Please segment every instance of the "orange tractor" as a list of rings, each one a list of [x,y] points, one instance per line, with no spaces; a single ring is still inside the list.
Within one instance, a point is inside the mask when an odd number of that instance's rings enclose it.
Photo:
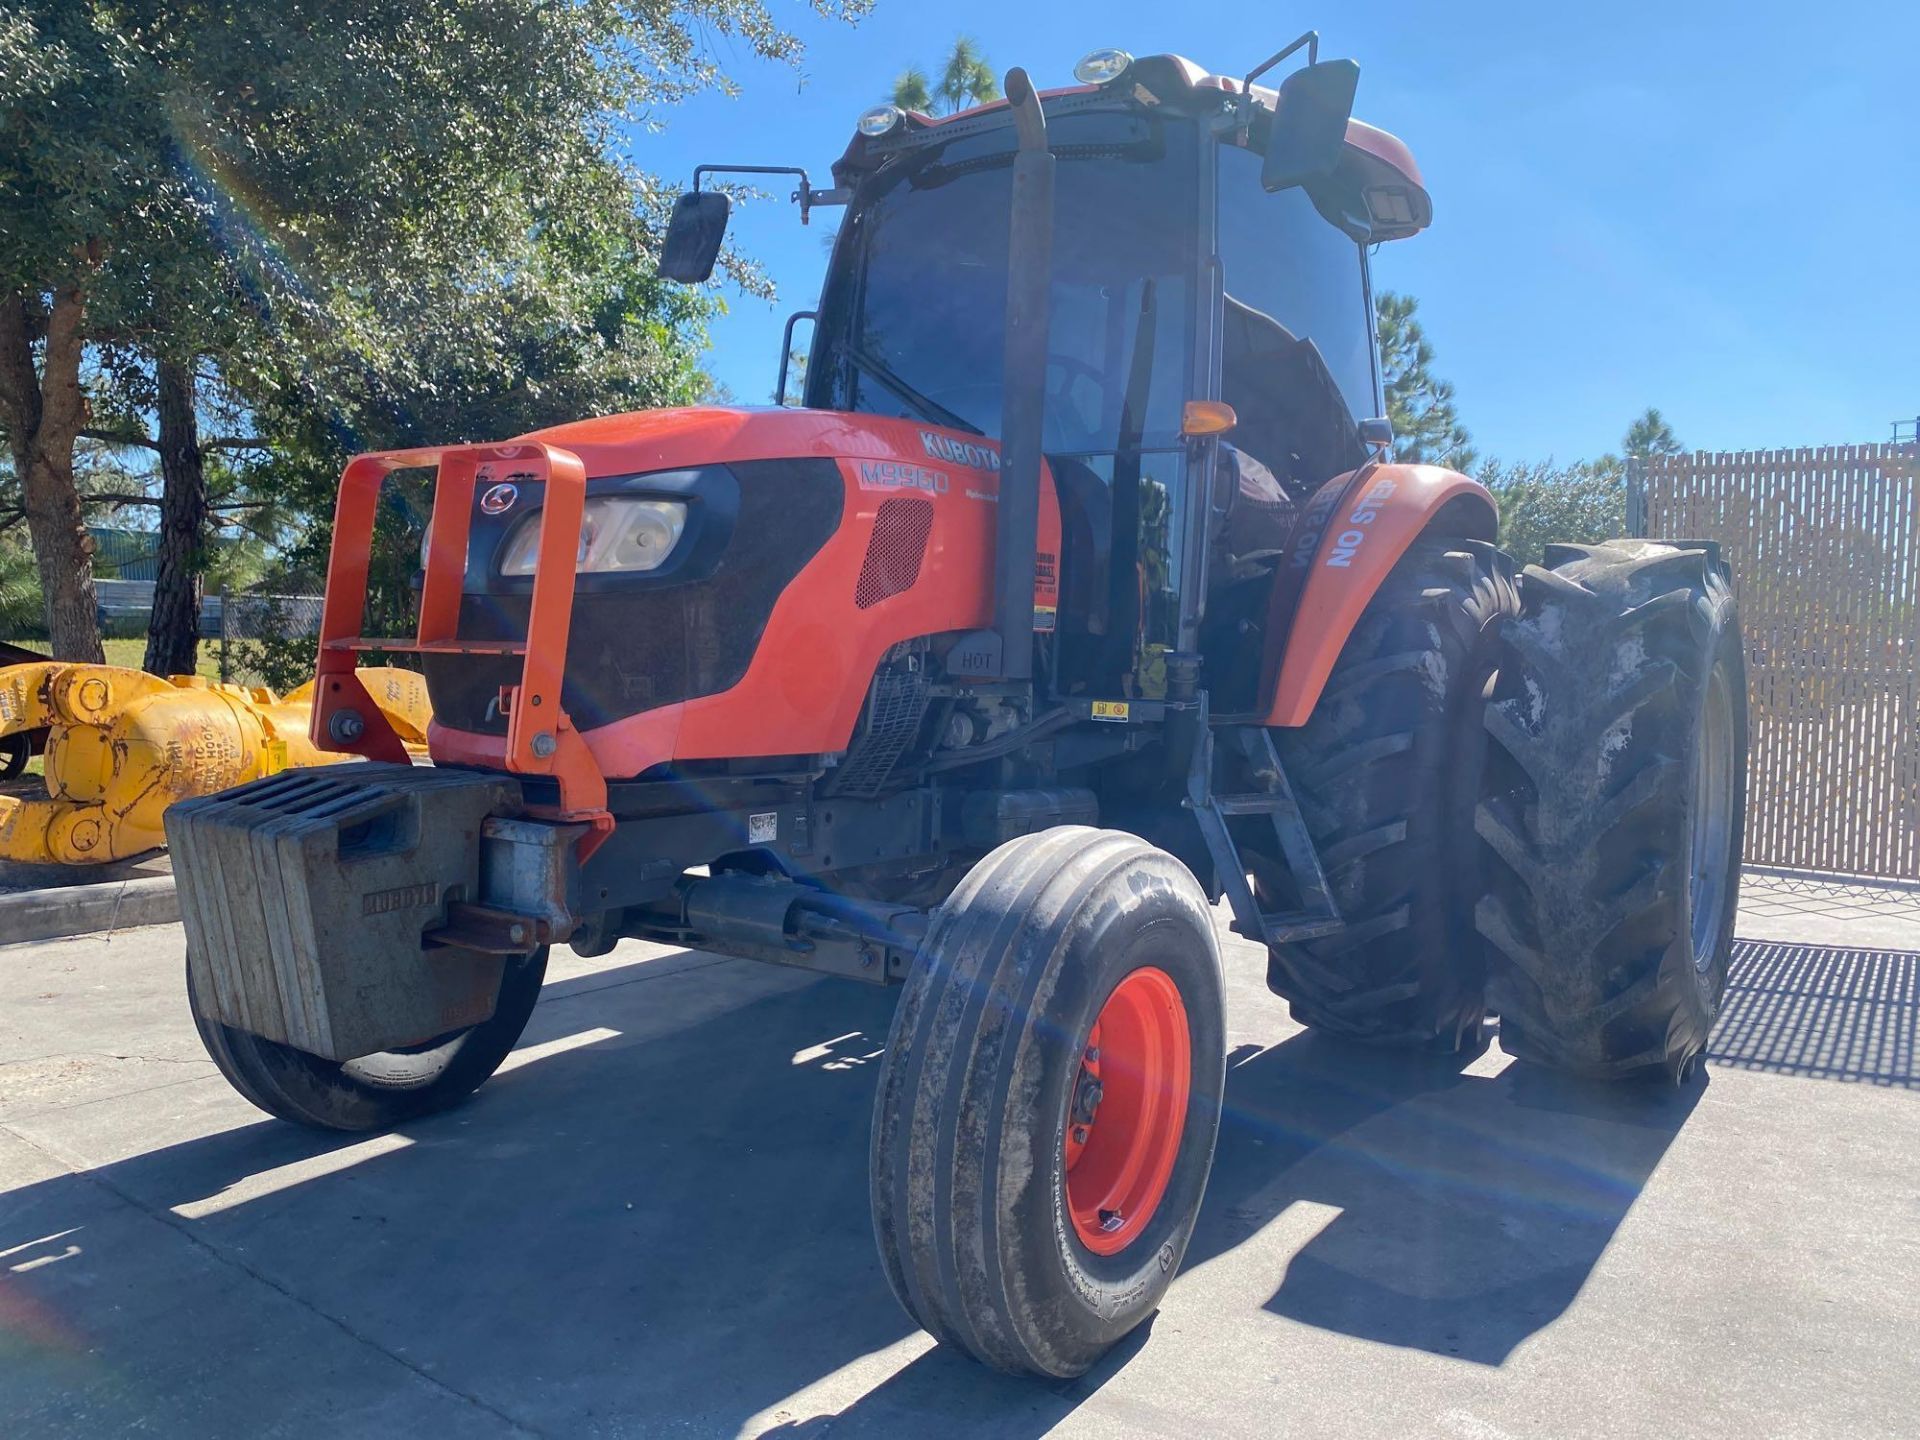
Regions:
[[[1072,88],[1041,94],[1015,69],[1004,100],[941,121],[883,106],[864,115],[826,190],[799,174],[800,207],[845,205],[797,408],[693,408],[583,420],[502,443],[357,457],[343,476],[320,652],[314,740],[380,763],[284,774],[169,812],[187,929],[191,1002],[209,1052],[242,1095],[281,1118],[344,1130],[386,1126],[454,1104],[493,1073],[529,1018],[552,943],[593,956],[631,936],[902,987],[875,1099],[871,1192],[880,1257],[900,1303],[937,1338],[1006,1371],[1076,1375],[1154,1310],[1185,1252],[1213,1159],[1225,1057],[1218,899],[1303,1024],[1364,1043],[1477,1048],[1490,1012],[1517,1058],[1595,1076],[1687,1075],[1725,986],[1741,841],[1746,729],[1739,629],[1725,571],[1709,543],[1561,545],[1521,573],[1498,548],[1495,504],[1467,475],[1391,460],[1367,281],[1369,247],[1422,230],[1431,202],[1407,147],[1350,115],[1359,69],[1303,38],[1238,82],[1174,57],[1095,52]],[[438,466],[414,638],[361,635],[372,514],[388,471]],[[354,669],[370,648],[417,653],[433,700],[432,767],[412,766]],[[665,239],[663,274],[704,281],[721,246],[730,204],[700,170]],[[1273,90],[1255,82],[1303,47],[1308,60]]]

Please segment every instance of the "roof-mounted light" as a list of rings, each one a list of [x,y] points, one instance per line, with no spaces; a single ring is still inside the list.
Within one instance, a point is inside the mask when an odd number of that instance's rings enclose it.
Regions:
[[[1073,74],[1080,83],[1092,85],[1102,85],[1112,82],[1124,74],[1133,62],[1133,57],[1126,51],[1115,48],[1102,48],[1089,53],[1076,64]]]
[[[875,106],[862,113],[857,122],[857,128],[860,134],[872,138],[877,138],[890,132],[900,121],[903,113],[899,107],[889,103]]]

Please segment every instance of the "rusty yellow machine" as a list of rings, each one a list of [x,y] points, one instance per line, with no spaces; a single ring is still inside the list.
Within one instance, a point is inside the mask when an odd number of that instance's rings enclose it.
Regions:
[[[170,804],[299,766],[332,765],[350,757],[317,748],[308,737],[312,700],[311,683],[281,697],[267,689],[210,683],[198,677],[161,678],[123,667],[45,661],[0,667],[0,741],[25,758],[26,737],[44,737],[45,796],[0,794],[0,861],[87,866],[127,858],[165,845],[162,816]],[[400,669],[371,667],[358,672],[376,703],[406,743],[423,744],[431,710],[421,675]]]

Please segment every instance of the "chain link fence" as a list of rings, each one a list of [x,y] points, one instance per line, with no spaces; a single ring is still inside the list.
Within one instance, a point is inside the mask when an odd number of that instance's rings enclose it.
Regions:
[[[257,592],[221,592],[216,626],[220,680],[228,683],[265,686],[285,694],[312,679],[323,604],[322,596]]]
[[[1638,535],[1719,540],[1733,569],[1748,650],[1751,738],[1746,858],[1748,865],[1886,880],[1920,880],[1920,446],[1903,441],[1894,444],[1653,457],[1630,470],[1630,525]]]

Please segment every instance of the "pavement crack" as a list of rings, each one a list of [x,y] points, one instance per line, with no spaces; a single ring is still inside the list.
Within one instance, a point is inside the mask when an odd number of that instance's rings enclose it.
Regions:
[[[441,1378],[329,1310],[321,1308],[280,1281],[211,1243],[170,1209],[154,1207],[115,1182],[77,1156],[66,1154],[60,1146],[27,1135],[0,1119],[0,1131],[62,1167],[72,1177],[87,1182],[130,1207],[179,1233],[188,1243],[219,1264],[244,1275],[330,1325],[356,1343],[402,1367],[435,1390],[500,1420],[517,1434],[547,1440],[546,1433],[531,1426],[496,1405]]]

